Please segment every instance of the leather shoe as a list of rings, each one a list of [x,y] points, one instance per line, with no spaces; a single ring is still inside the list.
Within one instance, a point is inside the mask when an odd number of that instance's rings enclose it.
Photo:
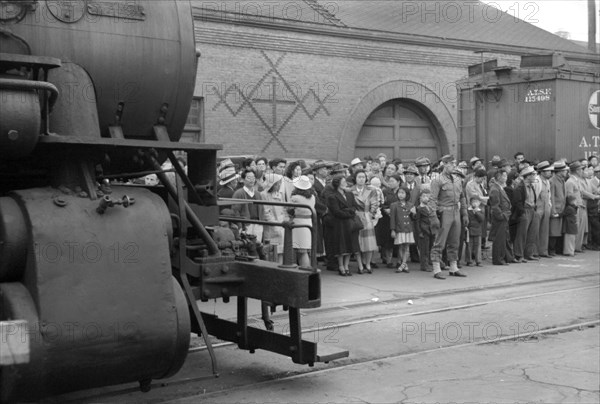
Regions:
[[[493,263],[493,265],[497,265],[500,266],[505,265],[503,266],[509,265],[509,263],[502,261],[504,262],[497,263]]]
[[[454,272],[450,272],[449,274],[450,276],[461,277],[467,277],[467,275],[460,272],[461,271],[456,271]]]
[[[436,279],[444,280],[446,279],[441,273],[437,273],[432,276]]]
[[[525,257],[525,260],[530,261],[538,261],[539,259],[540,258],[536,258],[532,256],[528,257]]]
[[[547,254],[542,254],[544,255],[540,255],[540,257],[547,258],[552,258],[552,256]]]

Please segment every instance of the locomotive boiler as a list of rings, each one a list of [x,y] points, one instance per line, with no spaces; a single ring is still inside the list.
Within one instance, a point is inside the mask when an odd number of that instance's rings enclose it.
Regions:
[[[233,341],[246,350],[264,349],[290,356],[295,363],[310,364],[347,355],[344,351],[327,356],[318,353],[316,344],[302,340],[299,309],[320,306],[320,275],[318,270],[222,255],[208,228],[217,224],[219,213],[215,190],[217,145],[178,143],[192,101],[198,53],[195,48],[190,2],[181,1],[17,0],[0,2],[0,321],[13,325],[2,336],[17,337],[28,346],[27,360],[5,361],[0,368],[1,401],[30,400],[74,390],[135,381],[148,390],[152,379],[169,377],[178,371],[186,359],[191,333]],[[286,336],[247,325],[247,298],[257,299],[289,307],[290,333]],[[237,297],[237,323],[200,311],[202,300]],[[130,184],[128,180],[151,173],[158,175],[162,185],[153,187]],[[177,164],[176,151],[186,151],[189,163],[187,173]],[[173,164],[176,180],[170,180],[160,165],[168,158]],[[209,340],[205,341],[216,373],[216,360]]]

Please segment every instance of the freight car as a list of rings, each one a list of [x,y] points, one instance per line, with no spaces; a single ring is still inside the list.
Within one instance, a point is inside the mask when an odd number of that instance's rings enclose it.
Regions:
[[[244,350],[264,349],[290,356],[295,363],[308,364],[347,355],[343,350],[328,356],[318,354],[316,344],[302,340],[299,309],[320,306],[320,273],[314,268],[283,267],[257,260],[242,261],[222,255],[206,226],[216,225],[219,217],[215,190],[217,145],[178,143],[192,99],[197,60],[189,1],[59,1],[17,0],[0,2],[0,318],[3,339],[0,381],[1,401],[30,400],[74,390],[135,381],[146,391],[152,379],[169,377],[178,371],[186,358],[191,332],[204,336],[216,371],[216,360],[207,335],[235,342]],[[290,335],[281,335],[247,325],[248,297],[289,306]],[[238,322],[230,322],[200,311],[198,301],[237,296]],[[163,185],[150,187],[132,185],[126,181],[151,173],[157,174]],[[177,181],[171,182],[160,166],[168,158],[174,164]],[[186,151],[189,163],[186,174],[177,163],[175,151]],[[18,351],[8,353],[8,339],[18,344]]]
[[[594,154],[598,155],[600,151],[599,96],[600,92],[600,66],[597,58],[590,57],[588,61],[574,61],[555,53],[546,55],[522,55],[518,66],[499,63],[497,59],[469,67],[469,77],[458,83],[460,94],[459,123],[459,155],[468,158],[475,155],[488,161],[496,154],[510,159],[516,151],[523,152],[529,159],[554,160],[565,158],[569,161]]]

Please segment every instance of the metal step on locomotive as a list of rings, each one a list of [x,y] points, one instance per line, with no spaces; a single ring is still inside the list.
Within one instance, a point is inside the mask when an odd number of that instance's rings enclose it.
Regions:
[[[70,391],[135,381],[146,391],[152,380],[171,376],[180,369],[187,355],[191,332],[204,336],[212,359],[213,374],[217,374],[216,358],[207,335],[234,342],[245,350],[263,349],[290,356],[295,363],[310,365],[348,355],[343,351],[320,355],[316,344],[301,339],[300,309],[320,306],[320,271],[257,260],[240,260],[222,254],[207,228],[218,224],[219,211],[215,194],[217,145],[179,143],[193,96],[197,59],[189,1],[67,1],[17,0],[0,2],[0,318],[2,333],[0,380],[2,402],[33,400]],[[248,326],[247,316],[248,297],[289,307],[290,331],[288,336]],[[229,298],[237,297],[237,323],[200,311],[198,301]],[[129,184],[128,180],[154,172],[162,183],[153,187]],[[189,165],[187,175],[176,161],[176,151],[186,151]],[[173,163],[176,181],[172,181],[160,165],[168,159]]]

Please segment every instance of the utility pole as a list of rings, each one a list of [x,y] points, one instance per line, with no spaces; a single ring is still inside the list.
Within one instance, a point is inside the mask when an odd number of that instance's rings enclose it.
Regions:
[[[592,52],[597,53],[596,42],[596,7],[595,0],[588,0],[588,49]]]

